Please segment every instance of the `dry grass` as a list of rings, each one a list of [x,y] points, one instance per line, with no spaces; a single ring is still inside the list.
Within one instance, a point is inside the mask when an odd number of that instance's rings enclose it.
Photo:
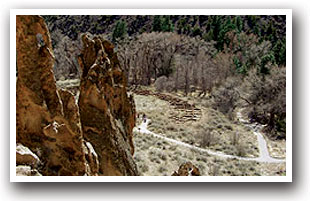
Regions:
[[[186,151],[181,147],[172,144],[161,139],[156,138],[147,135],[136,132],[134,134],[134,139],[135,151],[134,158],[138,166],[139,171],[141,175],[148,176],[169,176],[183,163],[189,160],[192,161],[196,154],[190,151]]]
[[[207,143],[208,146],[204,146],[216,151],[221,151],[227,154],[241,156],[251,157],[255,157],[259,156],[257,137],[250,131],[243,126],[241,124],[229,121],[223,114],[215,110],[206,107],[203,111],[203,115],[200,121],[195,123],[193,127],[197,129],[200,133],[205,134],[201,137],[203,143],[206,136],[207,135],[211,143]],[[204,145],[204,143],[201,144]]]
[[[177,124],[177,122],[168,117],[173,113],[178,113],[168,103],[153,96],[149,96],[135,95],[135,100],[137,112],[144,112],[151,121],[148,129],[158,134],[190,144],[204,148],[208,148],[214,151],[220,151],[232,155],[255,157],[259,156],[258,144],[256,136],[249,130],[240,124],[232,122],[221,113],[210,108],[202,108],[202,118],[196,122],[187,122],[183,124]]]
[[[267,141],[268,149],[271,156],[275,158],[286,158],[286,141],[284,140],[280,140],[274,141],[267,138],[265,138]]]
[[[199,105],[192,97],[183,97],[202,109],[202,118],[196,122],[187,122],[183,124],[178,124],[173,120],[169,119],[169,115],[180,112],[174,110],[168,103],[153,96],[149,96],[135,95],[135,100],[137,112],[141,113],[145,113],[151,122],[148,128],[155,133],[193,145],[229,154],[250,157],[257,157],[259,154],[257,138],[250,129],[237,122],[231,121],[221,113],[212,109],[208,106],[207,102],[203,102]],[[199,168],[202,175],[207,176],[249,176],[272,175],[278,176],[285,175],[285,164],[273,164],[261,163],[250,161],[243,161],[235,159],[226,159],[209,155],[201,152],[165,141],[145,134],[135,133],[134,142],[136,151],[134,156],[141,175],[149,176],[164,175],[170,175],[179,168],[181,164],[187,161],[191,162]],[[273,156],[280,155],[284,150],[279,148],[279,152],[275,151],[278,145],[273,144],[269,141],[268,145],[273,147]]]
[[[268,176],[285,176],[286,174],[286,163],[275,164],[271,164],[261,163],[259,166],[259,167],[261,171],[261,175]]]
[[[182,163],[189,161],[199,168],[200,171],[203,176],[249,176],[272,175],[285,175],[285,164],[278,165],[261,163],[248,161],[242,161],[235,159],[225,159],[213,156],[188,148],[178,145],[173,144],[164,140],[156,138],[155,137],[137,132],[134,132],[134,139],[135,151],[134,158],[137,164],[141,176],[170,176],[173,172],[177,170]]]

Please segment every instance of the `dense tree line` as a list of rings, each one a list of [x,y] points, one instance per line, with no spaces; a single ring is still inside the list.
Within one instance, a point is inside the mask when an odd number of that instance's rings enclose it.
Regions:
[[[214,47],[213,42],[206,42],[200,39],[174,33],[146,33],[139,35],[136,39],[124,44],[120,45],[118,51],[118,55],[121,63],[125,70],[130,85],[149,85],[159,78],[164,76],[168,80],[160,86],[162,86],[160,90],[176,91],[181,89],[186,95],[192,90],[200,89],[204,94],[212,89],[213,85],[228,76],[229,67],[224,65],[219,69],[215,63],[213,63],[220,60],[219,56],[216,56],[216,50]]]
[[[67,36],[72,40],[77,40],[79,33],[83,33],[88,32],[92,34],[105,34],[109,40],[115,39],[115,30],[120,28],[120,25],[127,27],[124,34],[130,37],[133,37],[145,32],[149,33],[154,31],[159,32],[172,32],[193,37],[199,37],[208,42],[212,41],[216,42],[215,46],[218,51],[222,51],[231,41],[227,33],[233,31],[238,35],[243,32],[247,34],[255,34],[258,38],[259,42],[266,41],[270,41],[275,57],[275,63],[285,65],[285,43],[286,21],[285,16],[257,16],[253,15],[245,16],[220,16],[216,15],[210,16],[203,15],[199,16],[182,15],[156,16],[130,16],[108,15],[97,16],[95,15],[87,15],[83,16],[79,15],[70,16],[62,15],[56,16],[46,15],[44,17],[48,25],[51,32],[58,30],[63,34]]]

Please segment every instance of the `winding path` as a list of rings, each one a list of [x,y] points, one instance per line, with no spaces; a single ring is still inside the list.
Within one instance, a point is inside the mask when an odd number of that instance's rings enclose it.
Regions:
[[[284,163],[286,159],[280,159],[272,158],[269,154],[266,141],[265,140],[263,136],[259,130],[263,127],[257,124],[251,124],[247,121],[243,119],[241,113],[239,112],[238,111],[237,116],[240,122],[247,125],[248,127],[252,129],[254,134],[257,136],[259,147],[260,152],[260,156],[255,158],[243,157],[225,154],[221,152],[216,152],[209,149],[206,149],[194,146],[183,142],[166,137],[155,133],[148,130],[147,126],[150,120],[148,119],[144,122],[142,122],[140,126],[134,128],[134,130],[138,131],[140,133],[147,134],[157,138],[159,138],[172,143],[175,144],[202,152],[211,155],[225,158],[236,159],[246,161],[254,161],[268,163]]]

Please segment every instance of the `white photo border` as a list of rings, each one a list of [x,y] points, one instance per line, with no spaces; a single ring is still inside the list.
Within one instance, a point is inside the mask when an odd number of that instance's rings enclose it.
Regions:
[[[292,182],[292,133],[292,9],[11,9],[10,12],[10,182]],[[192,177],[156,176],[88,176],[41,176],[16,176],[16,15],[286,15],[286,176],[204,176]]]

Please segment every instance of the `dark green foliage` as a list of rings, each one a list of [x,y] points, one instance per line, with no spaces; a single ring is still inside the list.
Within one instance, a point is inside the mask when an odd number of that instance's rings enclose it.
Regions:
[[[174,31],[174,27],[170,19],[170,16],[165,16],[163,20],[162,31],[165,32],[172,32]]]
[[[236,28],[235,24],[232,23],[230,16],[228,16],[224,24],[221,24],[219,28],[219,35],[217,40],[217,44],[216,45],[218,50],[223,50],[224,46],[224,44],[229,44],[229,42],[230,42],[226,36],[226,33],[230,31],[235,30]]]
[[[128,30],[127,31],[129,36],[134,35],[138,33],[140,34],[148,31],[148,27],[145,25],[147,25],[149,21],[149,17],[147,16],[136,16],[136,17],[131,23],[127,22],[128,26],[127,27]]]
[[[242,64],[240,60],[236,57],[234,57],[233,61],[235,65],[236,69],[236,72],[240,74],[246,74],[247,72],[247,68],[246,64]]]
[[[276,128],[277,132],[282,133],[286,133],[286,120],[284,119],[277,119],[276,122]]]
[[[154,17],[153,26],[153,31],[162,32],[172,32],[174,31],[174,27],[171,20],[170,21],[170,16],[162,16],[158,15]]]
[[[286,43],[285,39],[281,40],[277,40],[276,44],[275,45],[272,50],[273,50],[276,63],[282,65],[286,66]]]
[[[248,25],[250,29],[254,29],[255,26],[256,28],[258,20],[258,16],[254,15],[250,15],[246,17],[247,21],[247,25]]]
[[[265,66],[269,63],[267,62],[273,63],[275,62],[275,58],[272,51],[271,53],[270,51],[270,53],[263,56],[261,60],[262,60],[260,66],[260,73],[263,74],[269,74],[270,69],[267,67]]]
[[[126,37],[127,31],[127,27],[126,22],[122,21],[118,21],[114,29],[112,36],[112,40],[115,41],[118,39],[124,39],[125,35]]]
[[[210,31],[212,30],[213,34],[211,35],[213,36],[212,40],[217,41],[218,41],[219,31],[220,33],[221,28],[222,24],[221,26],[220,16],[210,16],[209,20],[208,21],[207,30]]]
[[[178,34],[180,34],[184,33],[186,23],[186,19],[184,18],[182,18],[178,21],[177,26],[177,30]]]
[[[236,16],[234,19],[234,23],[236,30],[240,33],[243,29],[243,23],[240,16]]]
[[[200,15],[199,18],[199,25],[200,27],[204,26],[208,19],[208,16],[206,15]]]
[[[200,28],[197,26],[195,27],[194,27],[192,35],[194,37],[198,36],[202,36],[202,32]]]
[[[205,41],[209,41],[213,40],[214,36],[213,31],[213,29],[210,29],[207,33],[203,34],[203,38]]]
[[[157,15],[154,17],[153,26],[153,31],[158,31],[158,32],[162,31],[162,27],[163,25],[162,22],[163,24],[162,20],[163,22],[162,17],[163,16]]]

